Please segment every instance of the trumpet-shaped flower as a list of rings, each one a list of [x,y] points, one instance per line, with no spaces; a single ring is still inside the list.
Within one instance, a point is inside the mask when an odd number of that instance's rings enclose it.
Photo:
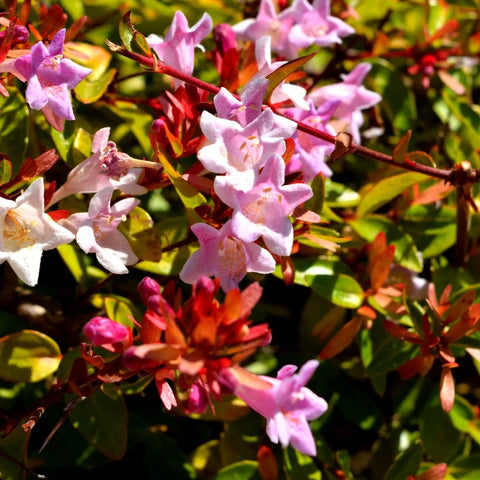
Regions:
[[[265,36],[258,39],[255,43],[255,53],[258,71],[251,80],[252,81],[258,78],[266,77],[286,63],[287,62],[281,61],[272,63],[271,58],[271,37]],[[306,110],[309,109],[308,105],[305,100],[306,90],[301,86],[283,82],[273,91],[270,99],[271,103],[278,103],[286,101],[291,101],[295,107]]]
[[[267,250],[254,243],[243,242],[232,233],[232,223],[230,219],[219,231],[208,225],[200,223],[192,225],[191,229],[200,241],[200,249],[194,252],[186,262],[180,274],[180,278],[187,283],[194,283],[203,276],[215,276],[219,278],[224,292],[238,287],[238,284],[247,272],[270,273],[275,269],[275,260]]]
[[[236,374],[235,369],[231,369],[227,378],[234,386],[234,393],[247,403],[251,408],[267,419],[267,433],[271,441],[275,443],[280,442],[284,448],[290,444],[301,453],[312,456],[316,455],[316,445],[307,421],[315,419],[324,414],[328,407],[327,402],[305,387],[318,366],[318,361],[310,360],[302,366],[298,374],[294,375],[297,368],[293,365],[287,365],[280,369],[276,378],[261,376],[259,377],[267,383],[266,388],[256,388],[257,384],[248,382],[248,376]]]
[[[235,236],[247,243],[253,242],[262,235],[266,245],[273,253],[284,256],[290,255],[293,242],[293,227],[288,217],[297,206],[312,196],[312,190],[307,184],[284,185],[285,166],[282,158],[275,155],[270,158],[259,175],[255,184],[252,189],[246,192],[236,190],[229,182],[227,177],[216,177],[214,184],[214,189],[222,201],[234,209],[232,220],[232,231]]]
[[[342,42],[341,38],[352,34],[356,31],[350,26],[341,20],[335,17],[330,15],[330,0],[316,0],[311,4],[305,0],[295,0],[291,7],[291,11],[295,18],[295,22],[288,34],[288,44],[291,49],[289,53],[295,57],[299,49],[305,48],[315,44],[323,47]]]
[[[133,195],[145,193],[146,189],[137,183],[142,172],[141,167],[145,166],[150,167],[151,162],[134,159],[128,155],[118,151],[115,143],[109,140],[110,128],[106,127],[97,131],[94,136],[91,149],[93,154],[70,171],[67,180],[53,195],[49,205],[52,205],[68,195],[79,193],[90,193],[97,192],[104,188],[109,187],[120,189],[126,193]]]
[[[212,19],[206,12],[202,17],[195,25],[189,28],[187,19],[181,11],[176,11],[173,21],[164,39],[154,34],[147,36],[147,43],[155,52],[163,62],[185,74],[192,75],[194,67],[194,50],[196,46],[203,48],[200,43],[209,33],[212,28]],[[177,87],[184,83],[174,78],[174,85]]]
[[[113,189],[108,187],[101,190],[91,199],[88,212],[77,213],[72,215],[67,219],[63,220],[63,224],[72,231],[76,233],[76,240],[81,249],[86,253],[95,253],[97,259],[102,266],[111,272],[117,274],[129,273],[126,265],[133,265],[138,259],[126,239],[117,229],[118,225],[126,219],[126,215],[141,202],[137,199],[127,198],[110,205]]]
[[[275,154],[282,155],[286,149],[284,139],[292,136],[296,128],[296,123],[289,121],[283,122],[278,127],[275,123],[275,116],[270,109],[266,109],[254,120],[244,127],[240,126],[237,122],[216,117],[207,112],[203,112],[200,121],[201,128],[207,140],[198,153],[198,158],[208,170],[217,173],[226,173],[230,182],[238,188],[247,191],[253,186],[256,175],[268,158]]]
[[[330,154],[334,149],[334,145],[298,129],[293,137],[295,141],[295,152],[292,157],[286,168],[286,174],[298,171],[303,172],[305,181],[311,181],[318,173],[322,173],[325,177],[330,177],[332,173],[329,167],[324,161],[326,156]],[[334,135],[336,134],[334,128],[327,124],[340,101],[328,101],[317,109],[311,100],[309,102],[310,110],[306,111],[297,109],[289,109],[284,112],[295,120],[306,124],[321,131]]]
[[[361,63],[354,68],[348,75],[342,76],[343,82],[324,86],[314,90],[308,95],[308,99],[312,100],[315,105],[320,106],[329,100],[338,100],[339,103],[333,114],[351,133],[355,142],[360,143],[360,134],[359,130],[363,123],[363,117],[361,110],[369,108],[381,101],[381,96],[375,92],[366,89],[362,84],[364,79],[371,68],[371,64],[367,63]]]
[[[44,212],[44,186],[42,178],[38,178],[29,186],[27,190],[14,201],[2,198],[0,202],[0,263],[7,261],[20,279],[30,286],[34,286],[38,281],[41,258],[43,250],[49,250],[63,244],[69,243],[75,238],[71,232],[55,222],[49,215]]]
[[[77,84],[93,71],[63,57],[63,53],[65,37],[65,29],[60,29],[52,40],[48,48],[41,42],[36,43],[31,49],[31,53],[18,58],[15,63],[15,68],[28,83],[26,91],[26,101],[32,109],[41,110],[51,125],[58,130],[63,130],[63,120],[75,120],[69,90],[73,89]]]
[[[291,9],[287,9],[278,14],[272,0],[261,0],[261,1],[256,19],[246,19],[234,26],[233,29],[237,37],[242,40],[250,40],[254,41],[263,36],[269,36],[271,39],[272,49],[278,53],[292,59],[296,52],[295,50],[292,57],[292,50],[289,46],[288,37],[288,33],[295,20],[294,16],[291,11]]]

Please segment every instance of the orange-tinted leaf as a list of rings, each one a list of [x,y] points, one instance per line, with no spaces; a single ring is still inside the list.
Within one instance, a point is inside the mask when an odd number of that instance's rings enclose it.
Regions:
[[[476,297],[476,291],[471,290],[464,293],[452,306],[448,311],[448,312],[443,323],[444,325],[448,325],[453,322],[461,318],[466,311],[471,307]]]
[[[275,456],[270,448],[264,445],[262,445],[257,452],[257,457],[258,467],[262,480],[277,480],[279,475],[277,462]]]
[[[242,296],[239,289],[235,288],[230,290],[226,295],[223,307],[225,311],[225,315],[222,323],[229,325],[228,324],[232,323],[241,317],[242,311]]]
[[[443,198],[451,192],[455,190],[455,187],[442,181],[437,183],[421,192],[413,201],[412,204],[419,205],[429,204],[437,201]]]
[[[372,289],[376,291],[384,284],[388,277],[393,260],[395,252],[395,245],[390,245],[382,251],[377,254],[375,260],[373,261],[372,266],[370,273],[370,280]]]
[[[416,480],[442,480],[444,479],[448,469],[447,463],[440,463],[442,464],[435,465],[424,472],[420,474],[415,477]]]
[[[362,318],[358,316],[355,316],[340,329],[333,337],[322,350],[319,356],[322,359],[327,359],[333,357],[342,351],[352,342],[359,330],[362,324]]]
[[[430,356],[419,355],[401,365],[397,370],[401,378],[405,380],[410,378],[417,374],[425,375],[430,369],[433,363],[434,357]]]
[[[387,245],[386,236],[384,232],[379,232],[372,242],[369,246],[368,272],[371,272],[375,261],[378,255],[385,249]]]
[[[445,412],[449,412],[453,408],[455,397],[455,388],[453,376],[450,367],[443,367],[442,370],[440,382],[440,397],[442,408]]]
[[[316,52],[307,55],[287,62],[271,73],[266,77],[269,81],[269,85],[265,94],[264,99],[264,103],[268,103],[269,100],[272,93],[279,84],[286,79],[289,75],[298,70],[306,63],[318,53]]]
[[[401,138],[397,145],[395,147],[393,151],[393,158],[394,162],[401,164],[405,163],[407,155],[409,143],[411,138],[412,132],[411,130],[408,130]]]

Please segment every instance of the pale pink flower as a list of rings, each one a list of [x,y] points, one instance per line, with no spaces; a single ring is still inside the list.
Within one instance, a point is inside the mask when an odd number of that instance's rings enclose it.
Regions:
[[[116,229],[122,221],[126,220],[126,215],[141,202],[137,199],[127,198],[119,201],[110,206],[113,188],[107,187],[98,192],[90,201],[88,212],[75,213],[61,223],[76,234],[76,240],[81,249],[86,253],[95,253],[100,264],[109,271],[116,274],[128,273],[126,266],[136,263],[138,259],[124,236]]]
[[[273,154],[282,155],[286,149],[284,139],[292,136],[296,128],[296,124],[288,120],[277,126],[275,116],[270,109],[266,109],[252,121],[243,127],[237,122],[217,117],[207,112],[203,112],[200,121],[200,125],[206,139],[202,147],[197,154],[198,158],[207,170],[216,173],[226,173],[230,183],[239,189],[246,191],[252,187],[259,170]]]
[[[290,50],[288,58],[293,58],[297,55],[297,51],[315,44],[324,47],[343,42],[340,38],[352,34],[356,31],[350,26],[341,20],[335,17],[330,15],[330,0],[314,0],[313,5],[305,0],[295,0],[290,9],[295,18],[295,22],[288,34],[288,43]]]
[[[255,41],[255,53],[258,71],[250,81],[263,77],[266,77],[286,63],[285,61],[280,61],[272,63],[271,56],[271,37],[265,36]],[[272,94],[270,100],[272,104],[288,101],[292,102],[296,108],[308,110],[309,108],[305,100],[306,91],[303,87],[283,81],[275,89]]]
[[[260,376],[261,379],[271,385],[271,388],[257,388],[246,382],[243,376],[237,376],[233,369],[228,377],[229,381],[234,385],[234,393],[247,403],[251,408],[267,419],[267,434],[273,443],[280,443],[285,449],[289,444],[301,453],[312,456],[316,456],[316,445],[311,431],[308,422],[317,418],[324,414],[328,407],[327,402],[309,389],[305,387],[318,366],[319,362],[315,360],[310,360],[302,366],[298,374],[294,375],[297,367],[293,365],[287,365],[280,369],[276,378],[265,376]]]
[[[329,177],[333,174],[325,161],[325,157],[329,155],[334,149],[334,145],[305,132],[297,130],[293,137],[295,141],[295,151],[286,168],[287,175],[291,173],[299,171],[303,172],[305,181],[311,181],[318,173],[322,173],[325,177]],[[327,123],[340,102],[335,100],[326,102],[321,106],[316,109],[311,100],[309,102],[310,110],[308,111],[293,108],[285,110],[285,113],[288,117],[306,124],[318,130],[334,136],[336,135],[334,128]]]
[[[26,91],[26,101],[32,109],[41,110],[50,124],[57,130],[63,131],[63,120],[75,120],[69,91],[93,71],[63,57],[65,34],[65,29],[60,29],[50,43],[48,48],[41,42],[36,43],[31,49],[31,53],[18,58],[14,64],[15,68],[28,83]]]
[[[294,23],[295,19],[291,9],[286,9],[278,15],[273,0],[261,0],[261,1],[256,19],[246,19],[234,26],[233,29],[237,37],[241,40],[248,40],[255,41],[261,37],[268,36],[271,38],[272,50],[288,58],[293,58],[296,53],[295,48],[291,57],[292,51],[289,43],[288,36],[289,31]]]
[[[115,143],[109,140],[110,128],[106,127],[97,131],[93,138],[91,149],[93,154],[71,170],[66,181],[54,194],[48,205],[53,205],[66,196],[79,193],[93,193],[107,187],[115,188],[132,195],[137,195],[147,192],[145,187],[138,185],[143,166],[149,167],[151,162],[134,159],[128,155],[118,151]]]
[[[235,236],[247,243],[252,242],[262,236],[270,252],[284,256],[290,255],[293,242],[293,227],[288,217],[296,207],[312,196],[312,190],[308,185],[301,183],[284,185],[285,167],[283,159],[275,154],[268,161],[259,175],[253,188],[247,192],[239,191],[234,188],[226,177],[216,177],[214,184],[214,189],[223,202],[234,209],[232,220],[232,231]]]
[[[210,16],[206,12],[202,17],[194,26],[189,27],[188,22],[185,16],[181,11],[177,11],[165,38],[164,39],[154,34],[148,35],[147,40],[148,44],[163,62],[185,74],[192,75],[194,68],[194,51],[195,47],[204,48],[199,44],[209,33],[212,28],[212,21]],[[173,79],[175,88],[184,83],[181,80]]]
[[[44,187],[43,178],[38,178],[29,186],[25,192],[13,201],[0,197],[0,263],[7,261],[18,277],[28,285],[33,286],[38,282],[41,258],[43,251],[53,249],[60,245],[69,243],[75,238],[71,232],[55,222],[44,210]]]
[[[187,261],[180,273],[180,277],[184,282],[193,284],[203,276],[214,276],[219,278],[224,292],[237,287],[240,281],[248,272],[271,273],[275,268],[275,260],[267,250],[254,243],[242,241],[232,233],[232,221],[230,220],[218,230],[206,224],[199,223],[192,225],[191,229],[200,242],[200,249],[194,252]]]
[[[361,110],[371,107],[381,101],[382,97],[378,94],[365,88],[362,83],[367,74],[371,68],[371,64],[367,63],[360,63],[347,75],[342,76],[343,81],[339,83],[323,86],[312,91],[308,95],[308,99],[312,100],[316,106],[320,106],[329,100],[337,100],[339,103],[333,114],[341,123],[352,135],[355,142],[360,144],[360,128],[363,124],[363,115]]]

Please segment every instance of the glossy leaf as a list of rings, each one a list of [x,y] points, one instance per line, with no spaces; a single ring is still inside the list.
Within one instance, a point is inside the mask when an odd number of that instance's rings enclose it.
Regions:
[[[385,476],[385,480],[405,480],[410,475],[415,475],[419,469],[423,453],[422,445],[418,442],[411,445],[395,459],[395,461]]]
[[[108,69],[101,77],[92,79],[88,77],[81,81],[74,89],[76,96],[83,104],[90,104],[96,102],[104,95],[117,73],[115,69]]]
[[[395,147],[393,151],[393,159],[395,163],[402,164],[406,162],[406,158],[408,150],[410,140],[411,140],[412,131],[408,130],[401,138]]]
[[[316,55],[316,52],[307,55],[290,61],[281,66],[273,72],[266,77],[269,81],[268,87],[264,97],[264,103],[268,103],[272,93],[280,84],[283,81],[290,75],[301,68],[311,59]]]
[[[378,209],[378,208],[392,200],[408,188],[418,183],[428,180],[428,176],[415,172],[407,172],[383,179],[376,183],[362,198],[357,208],[357,216],[362,217]]]
[[[357,308],[363,303],[364,295],[363,289],[354,278],[344,274],[339,274],[334,276],[326,275],[307,275],[305,279],[315,293],[337,305],[346,308]]]
[[[356,232],[366,240],[371,243],[378,233],[385,232],[388,243],[395,245],[395,253],[394,258],[395,262],[416,272],[421,272],[423,269],[423,264],[420,258],[415,244],[412,238],[399,226],[387,218],[377,215],[370,215],[363,218],[349,222]]]
[[[244,480],[248,478],[250,480],[261,480],[261,478],[258,469],[258,464],[256,461],[247,460],[238,462],[221,469],[218,473],[214,478],[214,480]]]
[[[119,231],[126,237],[135,253],[141,260],[145,260],[153,262],[157,262],[161,259],[162,253],[162,242],[161,235],[155,227],[152,219],[147,211],[139,207],[135,207],[129,214],[126,220],[119,225]]]
[[[0,339],[0,378],[14,382],[37,382],[46,378],[57,370],[59,364],[61,359],[61,354],[59,346],[53,339],[46,335],[37,331],[31,330],[22,330],[22,331],[8,335]]]
[[[127,413],[122,394],[114,384],[104,384],[101,388],[97,390],[77,404],[73,410],[69,413],[69,418],[73,425],[82,435],[85,439],[103,454],[112,460],[121,458],[124,454],[126,450],[127,438]]]

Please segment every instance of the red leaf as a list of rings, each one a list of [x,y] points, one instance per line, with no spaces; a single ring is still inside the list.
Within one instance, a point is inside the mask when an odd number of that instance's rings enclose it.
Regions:
[[[362,324],[362,317],[356,316],[348,322],[334,335],[323,349],[319,355],[321,359],[327,359],[333,357],[342,351],[352,342],[359,330]]]
[[[463,294],[453,305],[448,311],[448,312],[442,325],[448,325],[456,320],[460,319],[463,315],[472,305],[476,297],[476,293],[473,289]]]
[[[447,463],[440,463],[442,464],[435,465],[424,472],[420,474],[415,477],[416,480],[442,480],[444,479],[448,469]]]
[[[450,367],[443,367],[440,382],[440,397],[442,408],[445,412],[449,412],[453,408],[455,397],[455,388],[453,376]]]
[[[370,278],[372,289],[376,291],[385,283],[388,277],[393,260],[395,252],[395,245],[390,245],[383,250],[377,253],[375,260],[372,263],[370,274]]]
[[[277,480],[279,475],[277,462],[275,456],[270,448],[264,445],[262,445],[257,452],[257,457],[258,467],[262,480]]]
[[[45,152],[36,158],[34,159],[29,158],[25,160],[16,178],[17,179],[25,180],[29,180],[36,176],[41,175],[47,171],[55,164],[59,157],[56,153],[54,149],[52,149]]]

